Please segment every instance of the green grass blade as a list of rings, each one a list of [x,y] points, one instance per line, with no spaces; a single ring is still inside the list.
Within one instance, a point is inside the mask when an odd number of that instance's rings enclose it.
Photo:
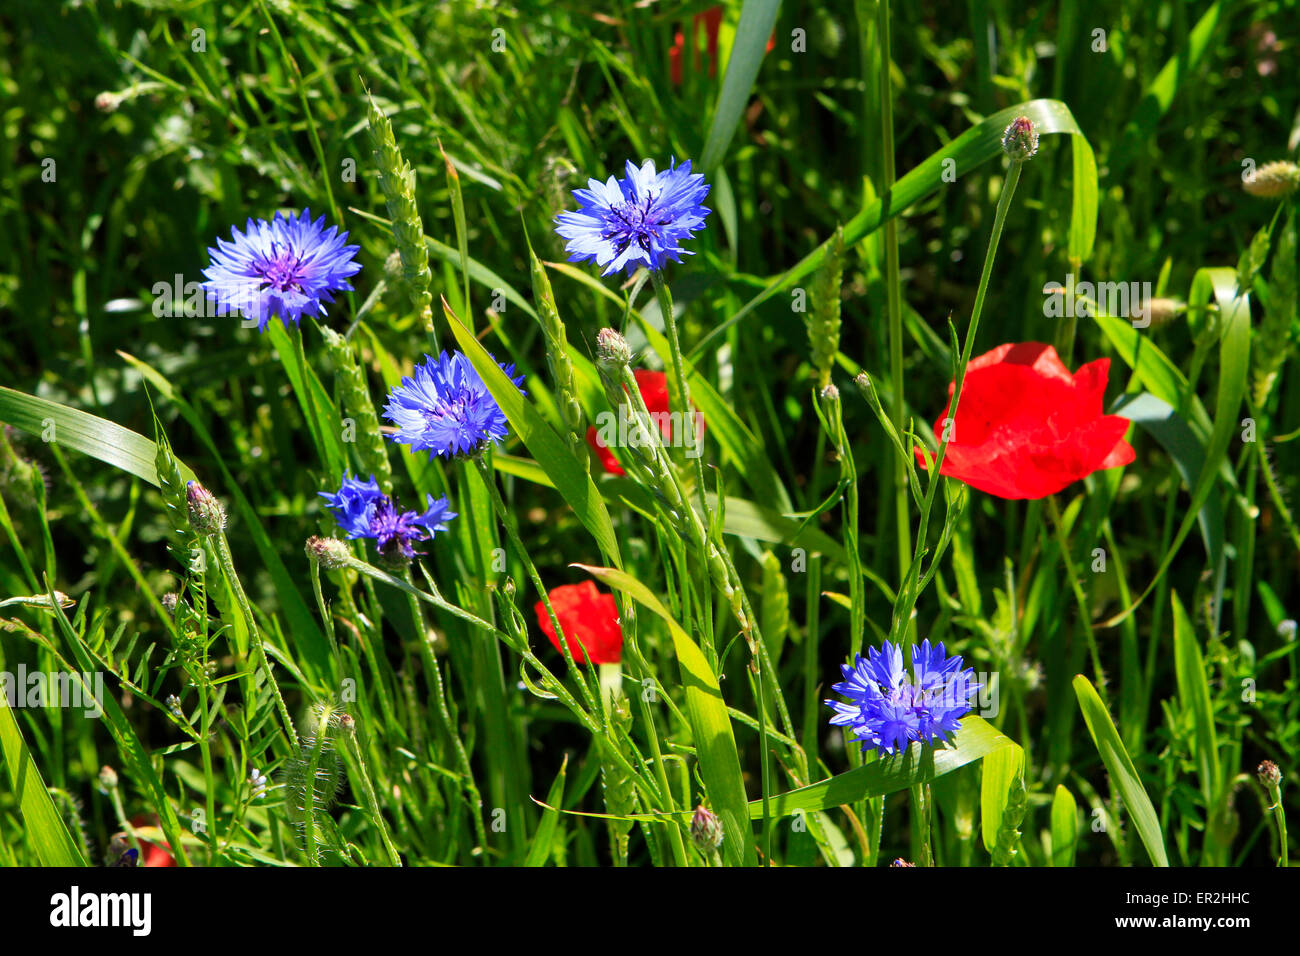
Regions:
[[[1038,99],[1019,104],[995,113],[955,138],[897,181],[886,203],[881,199],[873,200],[843,226],[843,240],[846,247],[853,245],[920,200],[949,185],[944,178],[947,160],[953,159],[955,174],[959,177],[986,162],[1002,157],[1001,137],[1007,125],[1019,116],[1026,116],[1034,123],[1041,135],[1063,134],[1082,136],[1082,131],[1067,106],[1056,100]],[[773,278],[733,316],[716,327],[693,348],[687,358],[696,358],[714,338],[752,313],[761,304],[816,270],[829,250],[833,236],[785,272]],[[1085,215],[1084,209],[1072,213],[1072,217]]]
[[[1002,747],[984,757],[981,785],[981,830],[984,846],[991,855],[996,856],[999,851],[1008,852],[1012,847],[999,846],[1004,817],[1013,789],[1019,787],[1022,791],[1025,766],[1025,755],[1022,747]]]
[[[708,173],[721,162],[749,99],[750,93],[759,72],[780,6],[780,0],[745,0],[734,40],[729,54],[726,71],[705,143],[700,164],[700,171]]]
[[[1074,862],[1078,839],[1077,803],[1071,792],[1062,785],[1058,785],[1053,798],[1050,814],[1051,852],[1051,865],[1055,867],[1072,867]]]
[[[1179,696],[1183,711],[1191,714],[1194,728],[1192,747],[1208,812],[1212,812],[1218,800],[1220,785],[1220,772],[1216,731],[1207,674],[1193,626],[1176,591],[1171,593],[1173,616],[1175,668]]]
[[[15,796],[22,819],[26,838],[44,866],[87,866],[86,862],[52,800],[3,693],[0,693],[0,750],[7,773],[6,778]]]
[[[153,441],[135,432],[88,413],[45,399],[0,386],[0,420],[31,434],[83,453],[114,466],[157,486],[158,480],[154,462],[157,449]],[[183,467],[183,475],[188,480],[194,475]]]
[[[1090,734],[1114,785],[1118,791],[1153,864],[1157,866],[1169,866],[1162,830],[1154,808],[1110,716],[1092,684],[1084,675],[1077,675],[1072,683]]]
[[[530,848],[524,864],[525,867],[542,867],[549,858],[563,802],[568,758],[567,753],[562,761],[561,767],[548,793],[546,802],[548,809],[544,810],[543,816],[534,834]]]

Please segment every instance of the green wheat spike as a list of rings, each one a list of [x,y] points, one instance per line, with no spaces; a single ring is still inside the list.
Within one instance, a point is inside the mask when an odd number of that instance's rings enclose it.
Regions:
[[[818,389],[825,388],[830,382],[831,371],[839,345],[841,321],[841,292],[843,272],[844,246],[842,227],[838,227],[829,247],[827,255],[815,278],[811,293],[811,311],[804,314],[810,342],[812,363],[818,374]]]
[[[322,333],[335,370],[335,380],[345,412],[353,419],[356,429],[356,447],[362,474],[373,475],[384,493],[392,495],[392,474],[377,414],[365,378],[364,372],[348,340],[328,327],[322,327]]]
[[[422,221],[415,199],[415,174],[398,149],[391,122],[368,96],[368,130],[378,171],[381,188],[384,194],[398,252],[402,262],[404,276],[412,302],[419,314],[425,331],[433,333],[431,284],[432,279]]]

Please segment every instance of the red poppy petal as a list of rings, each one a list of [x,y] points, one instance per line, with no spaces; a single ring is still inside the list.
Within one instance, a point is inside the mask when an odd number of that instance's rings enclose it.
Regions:
[[[594,664],[615,663],[621,659],[622,635],[617,603],[613,595],[600,592],[593,582],[586,581],[579,584],[560,586],[547,592],[551,605],[569,643],[569,648],[577,663],[585,664],[589,654]],[[539,625],[557,651],[562,652],[559,641],[544,602],[539,601],[534,605]]]
[[[626,473],[613,454],[602,442],[595,426],[589,426],[586,435],[587,442],[599,459],[606,473],[612,474],[623,477]]]

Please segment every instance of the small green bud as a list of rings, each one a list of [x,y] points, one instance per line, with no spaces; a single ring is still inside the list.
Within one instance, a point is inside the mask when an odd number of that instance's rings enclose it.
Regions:
[[[1023,162],[1033,157],[1038,149],[1038,133],[1032,121],[1024,116],[1020,116],[1007,126],[1002,137],[1002,147],[1007,156],[1016,162]]]
[[[108,791],[116,789],[119,785],[119,779],[117,773],[111,766],[106,765],[101,768],[98,777],[99,781],[104,790]]]

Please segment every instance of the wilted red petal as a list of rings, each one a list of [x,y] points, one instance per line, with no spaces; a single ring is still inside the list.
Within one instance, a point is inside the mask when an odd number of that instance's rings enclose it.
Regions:
[[[593,582],[585,581],[579,584],[560,586],[549,591],[548,598],[567,640],[569,649],[578,664],[586,663],[588,651],[593,664],[616,663],[620,661],[623,640],[617,603],[612,594],[600,592]],[[539,601],[534,605],[539,625],[557,651],[562,652],[558,637],[552,624],[544,601]]]

